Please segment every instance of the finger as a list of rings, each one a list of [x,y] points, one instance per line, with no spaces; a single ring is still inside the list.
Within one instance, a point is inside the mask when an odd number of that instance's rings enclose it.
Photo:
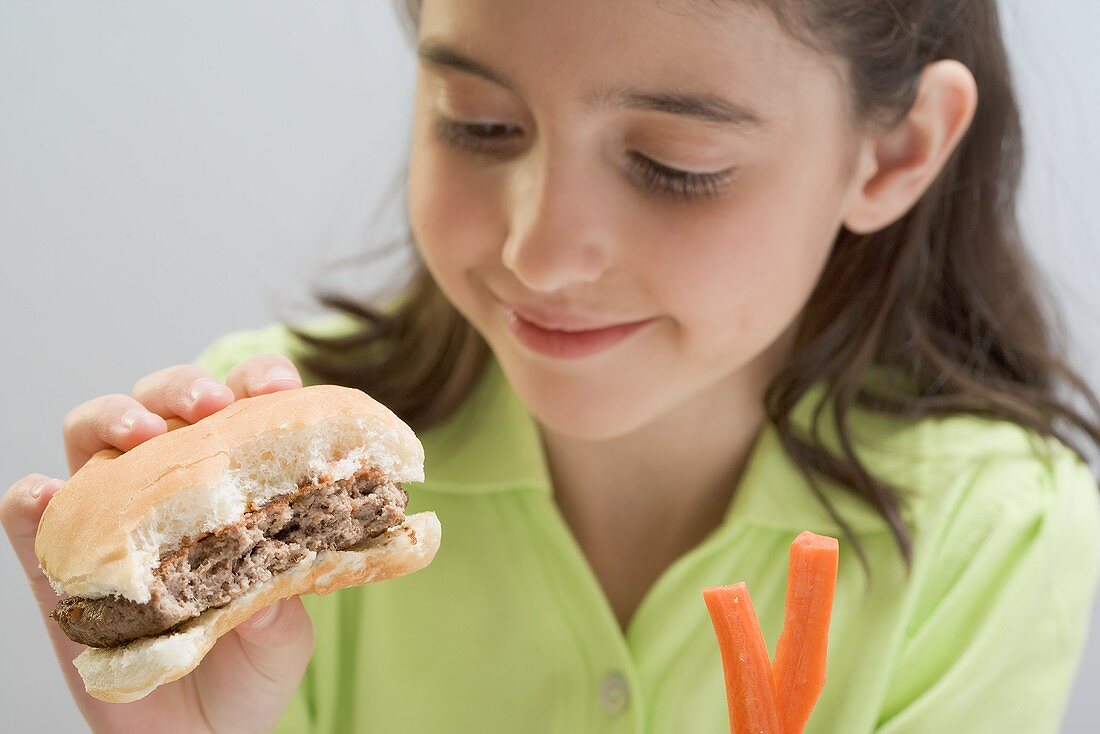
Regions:
[[[312,649],[312,624],[299,597],[280,600],[257,613],[235,629],[251,662],[261,673],[271,674],[278,670],[283,663],[288,662],[287,655],[296,660],[304,650]]]
[[[232,391],[216,379],[207,370],[195,365],[179,365],[157,371],[138,380],[132,391],[133,397],[153,412],[165,418],[180,417],[188,422],[193,423],[231,404],[234,399]]]
[[[313,627],[301,601],[295,597],[283,600],[260,612],[228,634],[222,637],[201,665],[195,677],[196,691],[202,698],[207,716],[215,730],[269,730],[297,688],[314,649]],[[233,691],[232,695],[227,696],[221,691]]]
[[[31,474],[14,483],[0,500],[0,520],[28,579],[33,585],[46,580],[38,566],[37,558],[34,554],[34,541],[41,515],[49,500],[63,484],[62,480],[39,474]],[[49,600],[56,601],[56,595],[46,582]]]
[[[34,549],[35,536],[41,516],[47,504],[64,483],[59,479],[53,479],[40,474],[31,474],[16,482],[0,500],[0,520],[26,576],[53,644],[61,661],[71,660],[83,650],[82,646],[68,639],[49,617],[60,598],[40,569]],[[70,673],[77,674],[74,668]]]
[[[237,399],[265,394],[282,390],[298,388],[302,386],[302,380],[296,367],[290,359],[285,356],[276,354],[266,354],[252,357],[243,361],[231,369],[225,382],[232,390]]]
[[[163,418],[151,412],[141,403],[127,395],[107,395],[86,402],[73,409],[63,420],[63,435],[66,454],[70,472],[74,473],[95,453],[104,449],[115,449],[127,451],[154,436],[166,432],[167,427]]]

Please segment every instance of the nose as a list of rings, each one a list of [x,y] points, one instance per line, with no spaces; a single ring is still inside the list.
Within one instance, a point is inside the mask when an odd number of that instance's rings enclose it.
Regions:
[[[502,251],[502,263],[531,291],[554,292],[572,285],[598,282],[610,265],[610,213],[605,210],[607,200],[601,201],[595,174],[586,170],[584,161],[577,156],[560,156],[554,161],[546,155],[530,157],[513,179],[510,226]]]

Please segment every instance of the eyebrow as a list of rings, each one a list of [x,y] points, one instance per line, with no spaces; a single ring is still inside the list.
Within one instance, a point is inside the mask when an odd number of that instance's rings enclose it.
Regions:
[[[762,118],[751,110],[711,93],[703,93],[651,91],[615,87],[610,89],[585,95],[585,103],[593,108],[633,109],[673,114],[718,124],[742,127],[758,127],[764,124]],[[516,86],[508,77],[444,44],[437,42],[425,42],[418,47],[418,57],[424,62],[482,78],[516,92]]]

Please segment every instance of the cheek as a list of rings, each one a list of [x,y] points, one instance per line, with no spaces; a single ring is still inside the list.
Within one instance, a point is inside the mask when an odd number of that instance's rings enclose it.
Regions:
[[[483,268],[496,254],[499,243],[497,199],[490,187],[474,180],[452,153],[441,149],[435,141],[426,139],[418,126],[409,163],[408,186],[409,221],[417,247],[428,269],[447,295],[465,313],[471,295],[470,271]]]
[[[674,235],[666,232],[664,248],[655,242],[651,268],[656,295],[683,328],[684,349],[711,356],[733,352],[746,356],[758,353],[780,336],[797,318],[814,289],[829,254],[838,227],[839,205],[831,193],[825,194],[795,177],[776,172],[765,179],[741,182],[727,201],[708,208],[706,213],[685,213],[685,225]]]

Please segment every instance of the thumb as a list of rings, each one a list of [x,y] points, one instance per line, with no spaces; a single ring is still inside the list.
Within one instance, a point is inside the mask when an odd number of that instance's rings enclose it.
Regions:
[[[52,479],[40,474],[31,474],[16,482],[0,500],[0,520],[23,570],[42,615],[46,621],[47,629],[59,655],[71,659],[84,648],[72,642],[62,634],[59,627],[47,618],[60,599],[40,568],[35,550],[35,539],[39,523],[46,506],[65,483],[59,479]]]
[[[37,529],[46,505],[64,483],[59,479],[52,479],[40,474],[30,474],[13,484],[0,501],[0,519],[28,580],[35,588],[36,596],[57,602],[57,596],[39,568],[34,548]]]
[[[294,597],[279,601],[258,613],[221,638],[193,674],[196,691],[202,700],[204,712],[215,731],[239,731],[256,729],[258,722],[265,722],[260,728],[274,723],[297,689],[313,652],[314,644],[313,626],[300,599]]]
[[[261,672],[268,672],[272,669],[281,669],[288,662],[287,657],[301,657],[304,653],[307,660],[313,650],[313,630],[311,621],[299,597],[293,597],[277,601],[254,615],[234,630],[240,638],[242,648],[248,654],[250,662]]]
[[[68,686],[78,699],[84,695],[84,685],[76,669],[70,662],[85,648],[67,638],[59,626],[48,617],[60,598],[40,569],[34,547],[38,525],[46,506],[52,498],[63,487],[64,482],[37,473],[25,477],[15,483],[0,500],[0,520],[16,555],[24,571],[41,614]]]

